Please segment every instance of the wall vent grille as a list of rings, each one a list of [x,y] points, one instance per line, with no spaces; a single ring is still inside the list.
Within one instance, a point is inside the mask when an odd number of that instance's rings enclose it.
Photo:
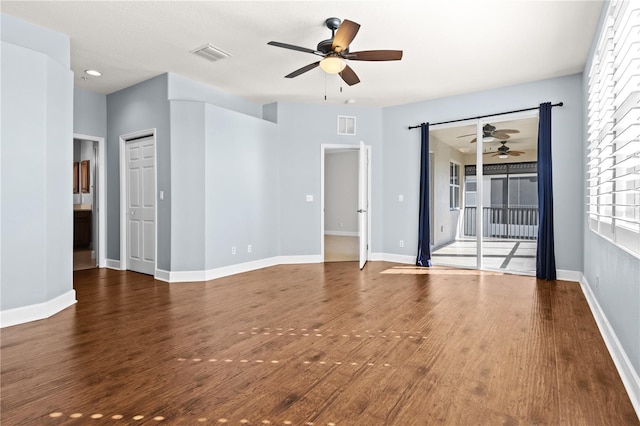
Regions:
[[[191,51],[191,53],[195,54],[211,61],[214,62],[230,57],[231,55],[216,47],[210,44],[206,44]]]
[[[356,117],[352,116],[338,116],[337,129],[337,135],[356,135]]]

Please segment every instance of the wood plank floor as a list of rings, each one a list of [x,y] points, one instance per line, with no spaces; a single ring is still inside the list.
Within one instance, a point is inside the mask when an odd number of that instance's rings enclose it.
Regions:
[[[1,425],[221,424],[276,425],[640,425],[577,282],[540,282],[531,277],[442,269],[425,274],[381,274],[395,264],[371,261],[362,273],[353,261],[323,264],[279,266],[203,283],[167,284],[137,273],[98,269],[74,272],[78,304],[48,319],[1,330]]]

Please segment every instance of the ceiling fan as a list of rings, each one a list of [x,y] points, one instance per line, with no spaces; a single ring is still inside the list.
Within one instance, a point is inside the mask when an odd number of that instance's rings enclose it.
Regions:
[[[483,142],[491,142],[495,139],[509,139],[510,135],[508,134],[520,133],[519,130],[511,129],[498,129],[494,126],[488,123],[483,126]],[[475,136],[476,132],[472,134],[470,134],[459,136],[457,137],[459,138],[471,136]],[[469,143],[476,143],[477,139],[474,137]]]
[[[385,61],[400,60],[403,54],[402,50],[374,50],[354,52],[349,52],[349,47],[361,25],[349,20],[342,21],[338,18],[333,17],[325,20],[325,24],[332,32],[331,39],[324,40],[318,43],[316,50],[274,41],[267,42],[268,45],[309,53],[323,57],[323,59],[305,66],[285,76],[285,78],[294,78],[319,66],[326,72],[330,74],[339,74],[344,81],[350,86],[360,82],[359,78],[345,60],[376,61]]]
[[[497,156],[502,159],[508,158],[508,156],[519,156],[525,153],[524,151],[513,151],[506,145],[507,141],[502,140],[504,141],[500,141],[501,145],[497,150],[497,152],[492,151],[484,152],[485,155],[490,154],[494,154],[490,157],[495,157]]]

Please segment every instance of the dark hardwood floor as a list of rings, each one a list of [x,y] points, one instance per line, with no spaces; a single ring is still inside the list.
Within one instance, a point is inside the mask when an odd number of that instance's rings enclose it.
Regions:
[[[640,425],[577,282],[540,282],[531,277],[439,269],[424,275],[380,273],[397,265],[371,261],[361,273],[354,262],[320,264],[279,266],[203,283],[168,284],[137,273],[98,269],[74,272],[78,304],[48,319],[1,330],[1,425],[49,425],[184,424],[313,425]]]

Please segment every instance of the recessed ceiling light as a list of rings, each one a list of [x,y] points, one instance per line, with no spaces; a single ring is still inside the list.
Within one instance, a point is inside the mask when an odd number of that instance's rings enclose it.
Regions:
[[[345,104],[351,104],[355,103],[355,99],[347,99],[346,101],[345,99]]]
[[[89,75],[94,76],[101,76],[102,74],[102,73],[96,70],[88,69],[90,70],[85,70],[84,72]]]

